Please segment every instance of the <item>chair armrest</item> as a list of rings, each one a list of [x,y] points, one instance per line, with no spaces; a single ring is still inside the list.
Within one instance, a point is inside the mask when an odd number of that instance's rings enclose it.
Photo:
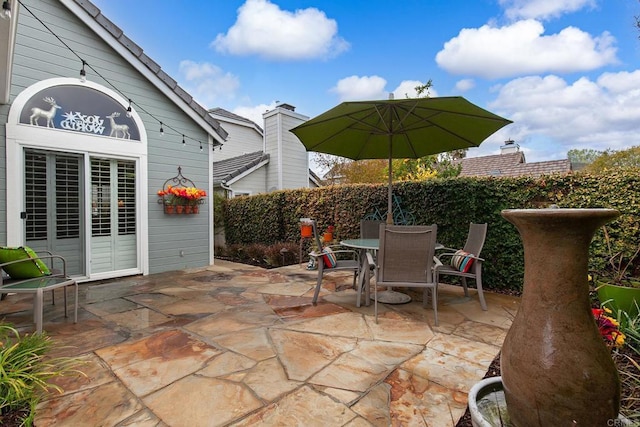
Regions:
[[[359,260],[359,255],[358,251],[345,249],[335,250],[332,249],[332,253],[336,255],[341,254],[352,254],[355,260]],[[322,256],[326,254],[325,253],[314,251],[313,251],[309,253],[309,255],[310,256],[317,258]]]
[[[367,264],[370,266],[374,266],[372,267],[377,268],[373,255],[368,251],[366,253]]]
[[[32,262],[35,260],[42,260],[46,264],[45,260],[49,260],[49,265],[46,266],[50,269],[50,276],[59,277],[67,277],[66,270],[66,259],[59,255],[45,255],[32,258],[28,258],[6,262],[4,263],[0,263],[0,270],[7,266],[24,262]],[[59,260],[62,265],[61,271],[57,272],[53,271],[54,269],[54,260]],[[5,279],[4,274],[0,274],[0,286],[3,286]],[[8,278],[14,283],[18,283],[15,281],[31,280],[29,279],[12,279]]]
[[[441,266],[443,265],[439,258],[436,256],[433,257],[434,261],[434,265],[433,268],[436,269]]]
[[[460,255],[453,252],[445,252],[447,253],[442,253],[435,256],[441,263],[443,257],[451,257],[455,255]],[[478,261],[484,261],[484,259],[476,256],[474,255],[468,254],[470,255],[464,255]]]

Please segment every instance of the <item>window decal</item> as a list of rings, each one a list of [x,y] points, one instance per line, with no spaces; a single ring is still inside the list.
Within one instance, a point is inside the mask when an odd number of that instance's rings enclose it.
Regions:
[[[140,140],[140,133],[134,119],[127,114],[126,107],[107,95],[95,89],[79,85],[59,85],[46,88],[33,95],[25,104],[20,116],[20,123],[43,127],[72,131],[107,137],[123,139]]]

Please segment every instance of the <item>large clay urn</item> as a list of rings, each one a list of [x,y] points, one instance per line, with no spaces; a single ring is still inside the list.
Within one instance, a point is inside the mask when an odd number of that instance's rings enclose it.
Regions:
[[[588,279],[588,249],[593,235],[598,228],[617,217],[620,212],[610,209],[524,209],[502,211],[502,216],[518,228],[524,247],[524,286],[520,307],[503,344],[501,355],[501,371],[508,411],[514,425],[519,427],[540,426],[607,426],[617,418],[620,402],[620,383],[616,367],[594,321],[589,298]]]

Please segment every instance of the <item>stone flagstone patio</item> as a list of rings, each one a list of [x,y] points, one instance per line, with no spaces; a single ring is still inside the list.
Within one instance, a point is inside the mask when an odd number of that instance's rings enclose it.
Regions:
[[[63,316],[62,290],[56,291],[56,305],[52,305],[50,292],[45,299],[44,329],[60,345],[55,354],[82,358],[85,377],[65,377],[57,382],[65,390],[63,395],[52,395],[38,407],[36,426],[338,426],[454,426],[465,411],[468,391],[484,375],[500,347],[520,302],[517,298],[485,292],[489,311],[481,311],[474,289],[469,300],[459,286],[439,285],[439,327],[433,326],[433,312],[419,301],[401,305],[380,305],[380,323],[373,322],[373,305],[357,308],[351,273],[336,272],[325,276],[319,305],[310,305],[317,274],[298,265],[269,270],[217,260],[213,267],[81,284],[78,325]],[[31,296],[10,294],[0,305],[0,318],[17,326],[22,333],[34,331]]]

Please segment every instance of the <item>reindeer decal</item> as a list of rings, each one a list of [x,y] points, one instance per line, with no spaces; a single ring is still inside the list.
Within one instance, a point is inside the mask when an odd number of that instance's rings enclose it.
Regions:
[[[46,97],[42,99],[52,106],[48,111],[36,107],[31,109],[32,113],[30,117],[30,124],[39,126],[38,119],[42,117],[46,118],[46,126],[55,128],[53,121],[57,109],[60,109],[61,107],[57,105],[55,100],[51,97]]]
[[[109,118],[111,127],[110,137],[114,137],[118,138],[120,133],[122,134],[122,138],[130,139],[129,126],[125,124],[116,124],[114,118],[119,117],[121,113],[115,112],[105,117]]]

